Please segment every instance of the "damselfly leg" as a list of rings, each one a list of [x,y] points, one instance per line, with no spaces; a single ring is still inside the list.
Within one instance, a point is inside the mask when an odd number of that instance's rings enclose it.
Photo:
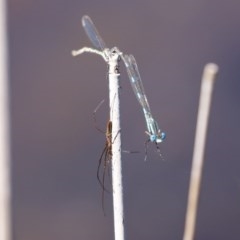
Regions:
[[[152,141],[149,139],[148,138],[145,142],[145,154],[144,161],[147,161],[148,155],[148,151],[149,143]],[[161,159],[164,160],[163,155],[162,156],[160,148],[157,142],[155,142],[156,147],[157,151],[158,154]]]

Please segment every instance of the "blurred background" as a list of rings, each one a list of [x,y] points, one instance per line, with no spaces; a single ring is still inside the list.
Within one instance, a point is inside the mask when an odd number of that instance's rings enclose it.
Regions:
[[[91,17],[103,38],[109,47],[117,46],[125,53],[132,53],[136,58],[153,114],[160,126],[167,134],[167,139],[160,146],[164,160],[160,159],[153,144],[149,147],[148,160],[144,162],[145,123],[142,111],[132,91],[123,64],[121,64],[121,114],[122,142],[124,150],[139,150],[140,154],[123,154],[123,173],[126,235],[128,239],[164,239],[171,240],[182,239],[193,148],[200,88],[200,82],[204,65],[210,61],[219,64],[220,70],[215,86],[210,117],[196,233],[196,240],[228,239],[238,240],[240,235],[240,155],[239,151],[240,119],[239,103],[240,99],[240,29],[240,2],[232,0],[227,1],[151,0],[114,1],[104,0],[100,1],[32,0],[8,0],[8,27],[10,54],[10,73],[12,149],[13,213],[13,239],[18,240],[113,239],[112,206],[111,194],[106,194],[105,199],[106,216],[104,216],[101,205],[101,190],[96,177],[98,160],[105,143],[105,136],[94,128],[93,111],[101,100],[105,98],[105,102],[97,112],[97,125],[104,130],[109,117],[108,106],[107,64],[98,56],[93,54],[85,54],[74,58],[70,54],[72,50],[91,45],[81,25],[81,17],[86,14]]]

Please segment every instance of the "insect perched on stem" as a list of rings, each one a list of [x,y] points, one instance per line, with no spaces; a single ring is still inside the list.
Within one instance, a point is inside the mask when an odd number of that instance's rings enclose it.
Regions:
[[[102,187],[102,206],[104,212],[104,192],[110,192],[106,189],[105,184],[105,175],[107,170],[110,177],[110,170],[112,155],[112,122],[109,120],[107,124],[105,136],[106,136],[106,140],[104,149],[103,150],[99,159],[97,173],[97,178],[99,182]],[[103,170],[102,179],[100,176],[100,170],[102,163],[103,165]]]
[[[112,135],[112,121],[108,120],[106,127],[106,131],[104,131],[99,128],[97,124],[96,113],[103,103],[104,101],[103,99],[98,105],[94,111],[93,113],[94,123],[95,128],[100,132],[104,134],[106,138],[105,145],[100,156],[98,163],[97,173],[97,177],[98,181],[102,188],[102,208],[105,215],[104,206],[104,198],[105,192],[111,193],[110,192],[105,186],[105,179],[106,173],[108,174],[110,181],[111,179],[111,174],[110,174],[112,159],[112,145],[117,137],[120,131],[120,130],[116,133],[114,137]],[[131,154],[134,153],[139,153],[139,151],[122,150],[123,153]],[[101,169],[102,171],[102,176],[101,173]],[[102,170],[101,166],[103,166]]]
[[[96,49],[85,47],[78,50],[72,51],[73,56],[76,56],[85,52],[95,53],[103,57],[103,58],[107,63],[109,67],[109,77],[112,73],[116,74],[116,71],[119,75],[118,66],[119,58],[123,61],[127,71],[132,88],[135,94],[137,99],[140,104],[143,111],[146,124],[148,130],[144,132],[148,135],[148,139],[145,143],[145,161],[147,158],[147,150],[149,142],[155,143],[158,152],[161,158],[162,158],[161,152],[158,143],[163,142],[166,137],[166,133],[161,130],[158,125],[157,121],[153,118],[145,91],[143,85],[141,77],[139,72],[137,63],[133,55],[123,54],[119,49],[115,47],[111,49],[107,48],[107,47],[89,16],[83,16],[82,20],[82,24],[87,35],[89,39],[95,47]]]
[[[103,104],[104,100],[102,100],[98,105],[94,111],[93,113],[94,119],[94,124],[96,129],[102,133],[105,134],[106,139],[104,149],[103,149],[98,162],[97,175],[97,177],[98,181],[102,188],[102,208],[105,215],[104,206],[104,196],[105,192],[110,192],[105,186],[105,182],[106,170],[108,173],[110,179],[110,171],[112,156],[112,121],[110,120],[108,120],[106,128],[106,131],[101,130],[98,126],[97,124],[96,115],[97,110],[99,109],[102,104]],[[102,175],[101,177],[101,166],[103,166]],[[115,136],[114,140],[116,138]]]
[[[153,118],[145,91],[143,85],[138,68],[137,63],[133,55],[122,55],[121,57],[126,67],[130,82],[137,99],[141,106],[143,111],[146,123],[147,129],[145,132],[149,137],[145,143],[145,162],[147,158],[147,151],[148,143],[151,142],[155,143],[156,145],[157,150],[161,158],[163,158],[162,157],[158,143],[159,143],[163,142],[166,137],[166,133],[160,130],[157,121]]]

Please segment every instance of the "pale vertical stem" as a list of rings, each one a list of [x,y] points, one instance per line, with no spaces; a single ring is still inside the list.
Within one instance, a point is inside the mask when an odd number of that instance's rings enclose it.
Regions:
[[[11,205],[10,196],[11,192],[10,187],[10,154],[9,119],[9,113],[8,74],[8,55],[7,36],[7,15],[6,0],[0,0],[0,240],[10,240],[10,233],[11,229],[10,224],[10,203]]]
[[[112,172],[113,204],[114,224],[115,240],[125,240],[124,225],[124,221],[123,198],[122,172],[121,153],[121,142],[120,119],[120,111],[119,90],[119,86],[120,74],[118,70],[119,68],[119,55],[115,53],[111,57],[109,61],[109,81],[110,115],[110,119],[112,122]]]
[[[200,97],[198,113],[197,125],[196,129],[194,149],[193,153],[192,168],[191,173],[189,190],[188,201],[185,224],[185,228],[184,233],[183,240],[193,240],[195,231],[197,212],[198,203],[200,188],[202,173],[204,158],[205,146],[206,142],[206,138],[211,101],[213,88],[216,77],[218,70],[218,65],[211,63],[205,66],[202,79]]]

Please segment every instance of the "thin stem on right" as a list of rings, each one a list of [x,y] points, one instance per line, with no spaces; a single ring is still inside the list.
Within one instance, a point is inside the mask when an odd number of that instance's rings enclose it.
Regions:
[[[203,166],[207,132],[211,101],[213,88],[216,77],[218,71],[218,67],[215,63],[210,63],[205,66],[203,73],[201,87],[198,115],[193,155],[192,166],[190,181],[187,210],[186,213],[185,228],[184,233],[183,240],[193,240],[195,231],[197,212],[198,203],[200,188],[202,173]]]

